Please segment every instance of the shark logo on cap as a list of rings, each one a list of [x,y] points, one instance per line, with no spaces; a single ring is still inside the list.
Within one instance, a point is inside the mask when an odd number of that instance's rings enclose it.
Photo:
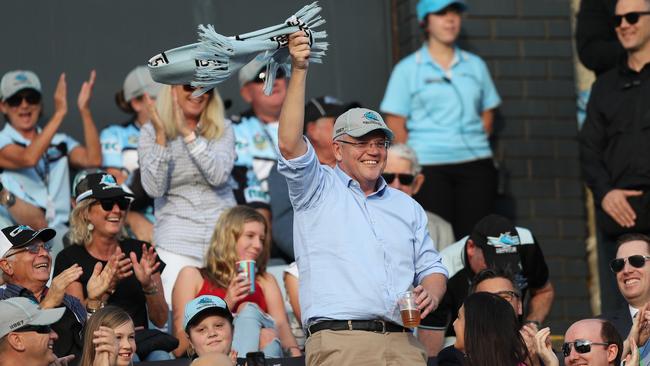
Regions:
[[[495,247],[497,254],[506,253],[513,253],[517,251],[516,246],[520,245],[520,241],[518,235],[511,235],[509,231],[505,233],[501,233],[498,237],[490,236],[486,237],[488,245]]]
[[[104,174],[101,179],[99,184],[105,186],[101,189],[106,189],[113,188],[117,187],[117,183],[113,176],[109,174]]]
[[[21,233],[21,232],[25,230],[29,230],[32,231],[31,227],[24,225],[20,225],[13,230],[10,233],[11,236],[14,237]]]
[[[364,118],[378,122],[381,120],[379,118],[375,113],[371,112],[367,112],[363,114]]]
[[[15,75],[15,80],[19,82],[24,82],[28,81],[28,80],[27,76],[23,73],[22,73]]]

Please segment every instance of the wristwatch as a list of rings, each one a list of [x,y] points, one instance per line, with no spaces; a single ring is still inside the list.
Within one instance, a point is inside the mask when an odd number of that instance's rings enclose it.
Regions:
[[[1,194],[0,195],[0,205],[4,206],[8,208],[12,207],[15,203],[16,202],[16,198],[14,194],[7,190],[6,190]],[[2,188],[3,187],[0,187],[0,193]]]

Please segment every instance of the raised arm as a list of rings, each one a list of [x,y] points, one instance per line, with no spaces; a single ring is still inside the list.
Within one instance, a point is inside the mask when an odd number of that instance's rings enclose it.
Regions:
[[[89,79],[82,84],[77,101],[78,106],[81,116],[83,125],[85,146],[79,146],[73,149],[70,153],[70,164],[79,168],[100,167],[102,163],[101,148],[98,132],[93,119],[89,105],[96,76],[96,71],[92,69]]]
[[[304,108],[306,81],[309,62],[308,60],[310,52],[309,39],[302,30],[290,35],[289,40],[289,51],[291,55],[292,63],[292,76],[291,76],[279,120],[279,148],[282,155],[285,159],[292,159],[304,155],[307,150],[307,146],[303,139],[304,117]]]
[[[29,146],[25,147],[12,143],[4,146],[0,151],[0,168],[15,169],[29,168],[36,165],[46,151],[51,141],[61,124],[67,112],[67,87],[64,73],[62,73],[58,80],[54,95],[54,106],[55,110],[53,115],[41,132],[31,142]],[[3,113],[5,108],[3,104]]]

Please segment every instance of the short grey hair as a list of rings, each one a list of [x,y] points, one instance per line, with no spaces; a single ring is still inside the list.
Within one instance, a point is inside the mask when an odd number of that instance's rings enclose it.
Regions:
[[[411,168],[412,174],[416,175],[420,173],[422,169],[418,161],[417,156],[415,152],[412,148],[405,144],[401,143],[398,143],[391,145],[388,152],[394,154],[398,157],[407,160],[411,163]]]

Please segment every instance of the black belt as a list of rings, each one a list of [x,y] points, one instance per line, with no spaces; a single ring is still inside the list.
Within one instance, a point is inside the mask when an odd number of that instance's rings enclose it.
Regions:
[[[387,322],[382,320],[329,320],[327,321],[322,321],[314,324],[308,327],[308,336],[322,330],[331,330],[335,331],[350,330],[368,331],[380,333],[395,332],[411,332],[411,330],[400,325],[395,324],[391,322]]]

